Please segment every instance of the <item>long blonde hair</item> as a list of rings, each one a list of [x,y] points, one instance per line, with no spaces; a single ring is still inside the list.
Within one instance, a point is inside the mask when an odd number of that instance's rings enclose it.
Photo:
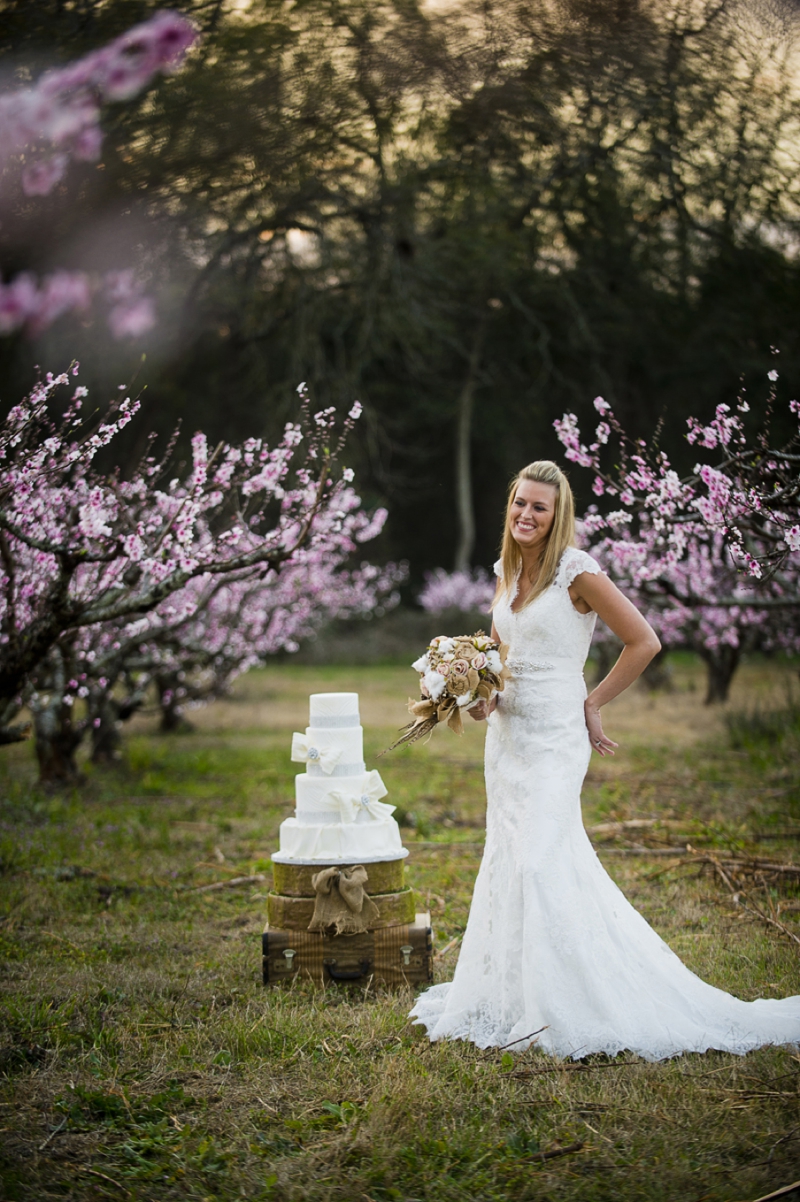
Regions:
[[[522,553],[512,534],[510,518],[518,486],[524,480],[551,485],[556,489],[553,523],[541,557],[538,578],[521,608],[527,607],[553,583],[562,556],[566,548],[575,544],[575,510],[573,494],[567,477],[554,462],[548,460],[534,461],[522,469],[512,481],[509,490],[500,556],[501,573],[492,609],[503,596],[512,594],[522,565]]]

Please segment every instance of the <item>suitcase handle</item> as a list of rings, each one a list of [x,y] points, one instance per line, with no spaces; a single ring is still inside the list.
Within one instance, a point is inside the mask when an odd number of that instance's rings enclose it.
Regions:
[[[336,960],[323,960],[323,966],[329,974],[332,980],[339,981],[356,980],[369,975],[371,968],[369,960],[365,959],[360,962],[359,968],[352,970],[336,970]]]

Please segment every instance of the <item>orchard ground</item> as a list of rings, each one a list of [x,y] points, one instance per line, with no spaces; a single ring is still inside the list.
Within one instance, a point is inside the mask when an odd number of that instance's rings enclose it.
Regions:
[[[742,1058],[716,1053],[649,1065],[630,1056],[589,1058],[579,1071],[566,1071],[535,1051],[480,1051],[464,1043],[431,1045],[406,1019],[412,995],[355,995],[298,984],[286,991],[265,990],[260,983],[260,938],[279,823],[293,808],[291,731],[305,726],[310,691],[358,690],[369,766],[379,767],[402,822],[419,909],[430,909],[440,950],[463,933],[483,838],[482,725],[469,723],[463,739],[439,730],[429,742],[376,759],[403,722],[412,676],[407,667],[328,668],[282,664],[243,677],[231,699],[193,714],[194,733],[166,737],[155,734],[155,717],[145,715],[129,726],[124,760],[115,772],[91,772],[81,793],[48,797],[36,791],[33,751],[29,745],[4,748],[0,762],[2,821],[0,1176],[7,1199],[247,1199],[293,1202],[496,1199],[607,1200],[750,1200],[800,1178],[800,1057],[786,1049],[766,1049]],[[674,691],[652,695],[637,687],[607,709],[606,730],[623,745],[615,759],[593,760],[583,802],[587,826],[644,818],[664,825],[596,832],[601,859],[628,896],[692,969],[746,999],[800,993],[800,947],[786,934],[744,913],[714,876],[679,856],[653,854],[671,843],[795,862],[800,819],[800,709],[786,700],[796,668],[753,662],[740,669],[727,708],[704,708],[702,665],[688,658],[676,662]],[[786,886],[763,893],[769,912],[800,936],[800,899]],[[197,886],[260,874],[264,881],[203,893]],[[437,961],[437,980],[451,977],[458,944]],[[748,712],[732,738],[724,714]]]

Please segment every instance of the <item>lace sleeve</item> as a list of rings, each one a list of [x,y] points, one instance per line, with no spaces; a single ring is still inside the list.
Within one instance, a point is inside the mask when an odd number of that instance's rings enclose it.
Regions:
[[[493,571],[495,578],[502,579],[502,560],[497,560],[493,566]]]
[[[586,572],[592,574],[602,573],[603,569],[597,561],[587,553],[579,549],[570,547],[565,552],[560,565],[557,580],[567,589],[579,574]]]

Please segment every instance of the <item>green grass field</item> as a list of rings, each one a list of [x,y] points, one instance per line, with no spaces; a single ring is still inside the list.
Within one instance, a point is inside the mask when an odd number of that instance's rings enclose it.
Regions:
[[[785,1049],[767,1049],[743,1058],[714,1053],[657,1064],[592,1057],[573,1072],[532,1050],[519,1054],[428,1042],[406,1019],[412,995],[355,995],[298,984],[286,991],[265,990],[260,983],[260,941],[279,822],[293,809],[290,731],[305,726],[309,691],[356,688],[361,694],[369,766],[379,766],[404,826],[409,878],[443,948],[463,932],[483,839],[482,726],[472,723],[462,739],[438,730],[430,742],[374,760],[405,719],[404,700],[415,679],[406,668],[319,668],[284,665],[246,676],[230,700],[194,714],[195,732],[162,738],[148,715],[130,725],[124,761],[115,772],[91,772],[80,792],[50,798],[37,791],[31,746],[0,750],[1,823],[0,1172],[3,1199],[244,1199],[286,1201],[544,1199],[561,1202],[753,1199],[800,1178],[800,1056]],[[607,710],[606,729],[624,745],[615,759],[593,762],[585,793],[586,825],[659,818],[662,826],[601,832],[600,857],[624,891],[695,972],[746,999],[800,992],[798,884],[767,884],[758,897],[784,931],[738,907],[719,879],[685,857],[655,854],[671,843],[795,862],[800,818],[800,733],[795,712],[771,718],[785,703],[780,669],[756,664],[742,668],[729,709],[761,714],[728,732],[722,713],[703,708],[701,669],[687,659],[677,664],[675,691],[654,696],[636,688]],[[203,892],[198,886],[259,874],[263,882]],[[437,980],[450,978],[458,942],[437,963]]]

